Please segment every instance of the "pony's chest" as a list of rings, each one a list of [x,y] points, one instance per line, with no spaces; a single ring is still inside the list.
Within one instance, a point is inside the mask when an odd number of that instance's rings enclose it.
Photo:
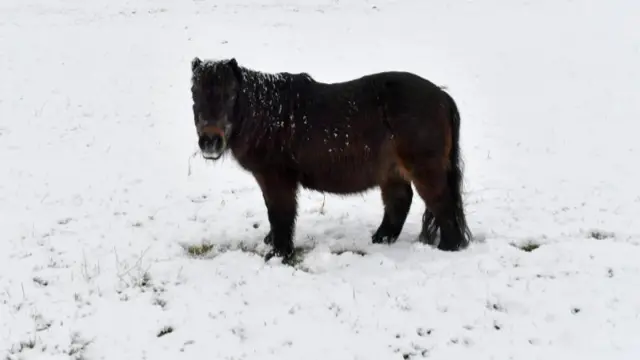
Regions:
[[[287,161],[291,156],[286,151],[282,151],[282,149],[269,148],[264,146],[253,146],[243,146],[232,148],[232,150],[234,157],[241,167],[250,172],[259,172],[269,168],[274,169],[288,165],[292,160]]]

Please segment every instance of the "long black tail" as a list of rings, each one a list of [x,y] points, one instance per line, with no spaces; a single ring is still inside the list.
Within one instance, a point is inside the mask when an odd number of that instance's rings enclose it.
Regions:
[[[472,239],[472,234],[468,226],[465,214],[462,196],[463,188],[463,161],[462,161],[459,141],[460,137],[460,114],[456,102],[446,91],[442,90],[449,101],[451,126],[452,146],[449,156],[449,167],[447,171],[447,186],[450,192],[451,199],[453,203],[455,220],[457,229],[462,236],[460,248],[466,247]]]

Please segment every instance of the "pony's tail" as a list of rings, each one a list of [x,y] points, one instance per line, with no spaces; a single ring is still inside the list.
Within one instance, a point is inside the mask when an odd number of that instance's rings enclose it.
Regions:
[[[447,170],[447,187],[453,203],[455,223],[456,229],[461,237],[460,240],[459,248],[466,248],[472,239],[472,233],[468,226],[464,210],[464,206],[462,197],[463,187],[463,162],[461,156],[460,146],[459,142],[460,138],[460,114],[456,102],[446,91],[442,90],[449,102],[450,114],[451,137],[452,145],[449,157],[449,166]]]

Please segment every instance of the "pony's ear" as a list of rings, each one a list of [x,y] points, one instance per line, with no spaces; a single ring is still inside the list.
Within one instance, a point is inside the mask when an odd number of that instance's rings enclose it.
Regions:
[[[202,64],[202,60],[198,57],[194,57],[191,62],[191,66],[192,72],[195,72]]]
[[[237,80],[241,82],[242,80],[242,72],[241,72],[238,64],[235,58],[230,58],[232,59],[227,60],[226,64],[231,68],[237,79]]]
[[[229,65],[235,71],[238,67],[238,66],[237,62],[235,58],[232,58],[227,61],[227,65]]]

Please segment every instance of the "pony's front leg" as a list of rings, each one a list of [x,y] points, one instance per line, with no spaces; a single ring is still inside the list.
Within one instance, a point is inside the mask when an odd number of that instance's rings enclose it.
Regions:
[[[266,236],[264,238],[263,242],[267,245],[273,245],[273,233],[271,229],[270,229]]]
[[[254,175],[261,189],[267,210],[270,226],[270,230],[265,238],[265,242],[270,242],[273,248],[265,257],[267,261],[274,256],[279,256],[283,257],[283,262],[287,263],[291,261],[294,254],[293,239],[295,224],[297,213],[297,183],[294,177],[284,174],[276,172],[265,172]]]

